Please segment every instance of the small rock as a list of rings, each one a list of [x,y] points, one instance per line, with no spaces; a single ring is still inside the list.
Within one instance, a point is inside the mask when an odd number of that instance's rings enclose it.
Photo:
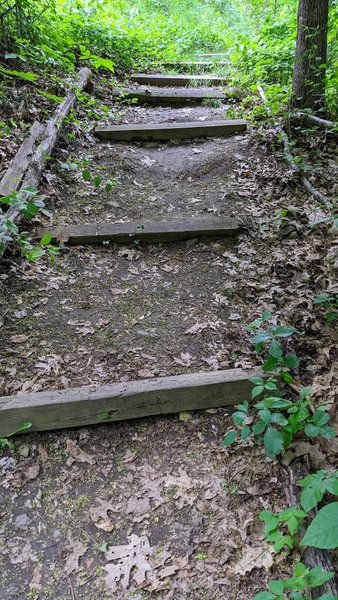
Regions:
[[[157,333],[149,331],[142,330],[138,330],[136,331],[137,335],[144,337],[155,338],[160,337]]]
[[[23,445],[19,447],[18,451],[21,457],[27,458],[29,456],[30,450],[28,446],[27,445]]]
[[[15,520],[15,526],[19,529],[24,530],[28,528],[32,522],[32,521],[28,515],[24,514],[20,515],[18,515]]]

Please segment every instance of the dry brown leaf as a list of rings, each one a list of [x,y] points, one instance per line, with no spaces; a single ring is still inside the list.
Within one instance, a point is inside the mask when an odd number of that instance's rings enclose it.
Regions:
[[[269,570],[273,564],[273,557],[274,551],[272,546],[266,545],[265,546],[253,547],[248,546],[244,547],[242,554],[242,558],[235,564],[234,569],[234,573],[242,576],[256,568],[257,569],[263,568]]]
[[[20,335],[14,335],[10,337],[10,341],[14,343],[22,343],[26,342],[29,338],[29,336],[22,334],[18,334]]]
[[[40,565],[36,565],[33,570],[32,575],[32,577],[29,583],[29,586],[30,590],[40,590],[42,586],[41,585],[42,574],[41,573],[41,567]]]
[[[180,356],[180,358],[174,358],[174,362],[177,364],[187,367],[189,367],[193,364],[194,360],[194,359],[189,352],[184,353],[182,352]]]
[[[79,562],[80,558],[86,554],[87,549],[81,541],[77,541],[72,544],[68,545],[65,549],[71,553],[66,560],[64,571],[66,576],[68,576],[75,571],[79,570]]]
[[[193,335],[199,333],[204,330],[208,327],[208,324],[206,323],[202,323],[196,322],[195,324],[184,332],[187,335],[191,334]]]
[[[75,460],[79,462],[91,464],[91,465],[95,464],[95,460],[94,456],[89,454],[80,448],[76,441],[75,440],[67,439],[66,442],[66,448],[69,453]]]
[[[107,561],[115,561],[115,564],[107,564],[104,568],[107,573],[105,580],[107,588],[112,591],[116,591],[119,582],[126,590],[132,578],[139,587],[146,581],[147,572],[152,570],[151,566],[148,561],[153,551],[146,536],[139,537],[133,534],[128,538],[130,544],[111,547],[106,554]]]
[[[99,507],[91,507],[89,510],[91,520],[96,527],[104,531],[109,532],[113,531],[115,525],[110,518],[108,514],[110,512],[119,512],[120,507],[114,506],[111,503],[101,499],[97,499],[100,505]]]

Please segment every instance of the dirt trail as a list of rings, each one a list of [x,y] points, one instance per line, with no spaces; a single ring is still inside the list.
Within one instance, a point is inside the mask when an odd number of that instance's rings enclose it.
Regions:
[[[286,167],[252,140],[251,135],[165,144],[99,143],[88,133],[85,141],[62,142],[45,175],[44,190],[50,199],[54,224],[177,218],[181,216],[222,215],[235,216],[244,227],[238,240],[193,240],[186,243],[146,246],[64,247],[53,268],[46,261],[29,267],[18,260],[2,273],[4,325],[1,344],[2,376],[1,393],[8,394],[144,378],[195,371],[254,366],[257,362],[249,343],[245,324],[268,306],[288,312],[298,308],[289,281],[297,281],[301,290],[304,259],[307,250],[298,239],[278,237],[278,214],[283,200],[291,205],[294,192],[288,185]],[[76,599],[163,600],[245,600],[261,589],[272,561],[270,549],[262,546],[262,531],[256,518],[262,508],[279,509],[285,505],[282,467],[266,463],[261,450],[248,445],[226,450],[219,443],[231,423],[227,409],[198,414],[186,423],[173,416],[58,433],[23,436],[16,455],[0,458],[2,481],[0,516],[0,542],[4,550],[1,560],[0,593],[2,600],[72,600]],[[120,109],[120,120],[136,123],[222,118],[227,108],[200,107]],[[135,548],[124,551],[122,567],[147,564],[148,585],[134,571],[120,582],[116,562],[106,562],[105,553],[111,547],[133,543]],[[86,169],[103,180],[99,187],[83,180],[82,172]],[[111,191],[104,191],[107,180],[113,183]]]

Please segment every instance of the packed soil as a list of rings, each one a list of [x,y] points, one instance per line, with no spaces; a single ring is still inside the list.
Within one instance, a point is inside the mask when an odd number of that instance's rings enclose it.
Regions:
[[[1,393],[7,395],[238,367],[248,369],[262,363],[252,346],[246,325],[268,308],[280,324],[292,324],[300,333],[288,348],[302,356],[301,368],[293,374],[305,383],[313,383],[315,397],[334,405],[337,377],[337,329],[326,322],[325,312],[313,299],[324,290],[335,290],[338,264],[338,244],[334,229],[328,223],[317,224],[324,212],[298,185],[266,133],[255,130],[235,137],[162,143],[100,143],[93,134],[94,123],[142,123],[219,119],[228,115],[229,105],[173,108],[111,104],[110,92],[98,86],[95,93],[110,108],[95,122],[87,106],[79,106],[74,119],[67,124],[40,186],[53,219],[36,219],[36,225],[176,219],[194,216],[235,216],[242,226],[239,237],[153,245],[62,247],[53,266],[44,258],[33,266],[10,253],[0,266],[2,335],[0,343]],[[244,441],[229,450],[219,444],[232,423],[226,408],[185,416],[186,422],[172,415],[91,428],[22,436],[15,451],[6,451],[0,461],[1,476],[0,541],[2,547],[0,589],[3,600],[84,600],[116,598],[123,600],[220,600],[245,600],[264,588],[267,579],[291,573],[291,563],[272,556],[274,550],[264,542],[258,515],[262,509],[277,510],[287,506],[286,492],[288,477],[283,467],[265,459],[261,449]],[[328,176],[315,169],[312,181],[330,194],[338,164],[331,145],[325,144],[331,167]],[[326,455],[334,454],[332,441]],[[317,446],[319,462],[325,457]],[[283,216],[282,207],[293,208]]]

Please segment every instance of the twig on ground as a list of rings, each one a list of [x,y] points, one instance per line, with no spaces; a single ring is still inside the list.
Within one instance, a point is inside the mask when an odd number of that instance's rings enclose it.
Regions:
[[[303,174],[302,170],[295,161],[291,151],[290,143],[287,135],[283,128],[276,120],[274,125],[277,133],[279,134],[282,140],[284,149],[284,155],[286,160],[290,166],[291,170],[299,175],[299,179],[301,183],[308,193],[314,197],[318,202],[328,208],[332,208],[332,204],[329,199],[318,191]],[[256,86],[262,99],[267,104],[267,99],[264,91],[261,86]],[[268,109],[270,113],[271,114],[270,109]]]
[[[327,128],[333,128],[337,126],[335,122],[324,119],[313,115],[301,112],[292,113],[289,117],[291,121],[302,122],[316,125],[320,127]]]

